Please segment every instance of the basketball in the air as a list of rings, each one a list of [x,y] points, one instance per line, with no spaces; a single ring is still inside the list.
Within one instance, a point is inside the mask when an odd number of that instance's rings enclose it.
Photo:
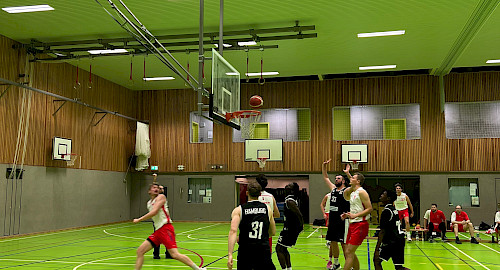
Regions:
[[[257,109],[262,107],[263,105],[263,101],[262,97],[258,95],[255,95],[250,98],[249,104],[253,109]]]

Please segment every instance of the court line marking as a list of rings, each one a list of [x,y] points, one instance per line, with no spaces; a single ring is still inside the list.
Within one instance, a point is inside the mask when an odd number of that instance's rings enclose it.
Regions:
[[[21,236],[10,239],[2,240],[0,238],[0,243],[2,243],[17,240],[23,240],[28,239],[45,236],[51,235],[63,234],[61,233],[78,232],[93,229],[100,229],[99,226],[97,227],[88,228],[78,229],[73,229],[65,231],[57,232],[52,232],[54,233],[49,232],[45,233],[42,233],[38,235],[28,236],[25,237]],[[124,227],[128,227],[132,225],[127,225],[129,226],[122,226]],[[111,225],[105,225],[108,226],[113,226]],[[116,228],[120,228],[122,227],[118,227]],[[113,228],[111,229],[116,229],[114,228]]]
[[[182,232],[180,233],[175,234],[178,235],[190,232],[199,230],[205,228],[216,226],[221,224],[223,223],[217,223],[215,224],[214,224],[206,226],[191,230]]]
[[[108,258],[97,260],[86,262],[74,267],[73,270],[75,270],[81,267],[82,266],[89,264],[100,265],[108,265],[113,266],[111,265],[118,266],[126,266],[135,265],[135,261],[134,263],[127,264],[121,263],[102,263],[102,261],[104,261],[116,259],[120,259],[134,257],[134,258],[137,256],[133,255],[135,256],[130,256],[116,257]],[[162,265],[161,267],[185,268],[190,266],[182,265]],[[156,267],[159,265],[144,265],[142,266],[151,267]],[[201,256],[214,257],[218,257],[220,256],[208,255],[203,255]]]
[[[499,254],[500,254],[500,251],[498,251],[481,243],[479,244],[481,245]]]
[[[306,237],[309,238],[320,229],[318,228],[312,232],[309,236]]]
[[[446,243],[449,245],[467,257],[478,264],[479,265],[486,269],[491,270],[491,269],[482,264],[470,256],[466,253],[456,247],[450,243]]]
[[[435,265],[438,269],[443,270],[445,270],[437,263],[435,263]]]

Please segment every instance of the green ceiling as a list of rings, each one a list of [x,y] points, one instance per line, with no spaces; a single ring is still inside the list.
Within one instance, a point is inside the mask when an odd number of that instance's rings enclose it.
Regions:
[[[438,69],[449,58],[453,67],[467,67],[484,66],[487,59],[500,59],[500,11],[496,8],[499,1],[459,0],[369,0],[355,1],[319,0],[315,1],[263,0],[244,1],[240,0],[226,0],[224,10],[224,31],[293,26],[297,20],[303,25],[315,25],[318,37],[312,39],[271,41],[261,42],[262,45],[279,45],[277,49],[249,51],[249,72],[259,72],[261,55],[264,60],[264,71],[280,71],[279,77],[350,73],[359,73],[358,66],[397,64],[397,70]],[[93,0],[52,0],[44,2],[37,0],[4,0],[0,2],[1,7],[44,4],[54,7],[54,11],[30,13],[10,14],[0,10],[0,34],[23,43],[28,43],[32,39],[48,42],[127,37],[131,37]],[[123,0],[147,28],[155,35],[198,33],[199,0]],[[173,81],[153,82],[142,83],[143,65],[143,56],[133,57],[134,79],[132,83],[129,78],[131,56],[92,58],[92,71],[99,76],[134,90],[186,88],[180,77]],[[205,32],[217,32],[219,19],[219,0],[205,0]],[[150,55],[147,59],[147,76],[173,76],[173,72]],[[226,51],[224,57],[242,73],[246,72],[246,53],[242,51]],[[402,36],[367,38],[357,38],[357,33],[383,31],[406,30],[406,34]],[[197,53],[190,53],[189,58],[192,74],[197,77]],[[187,53],[175,53],[175,57],[184,65],[189,61]],[[78,66],[88,70],[90,58],[79,59]],[[108,1],[100,0],[104,5]]]

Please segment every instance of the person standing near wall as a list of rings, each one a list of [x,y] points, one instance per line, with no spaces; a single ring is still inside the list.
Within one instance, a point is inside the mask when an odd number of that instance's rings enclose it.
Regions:
[[[496,233],[498,243],[500,246],[500,237],[499,239],[500,233],[500,204],[499,202],[497,206],[498,210],[495,215],[495,222],[494,229]]]
[[[284,227],[280,234],[276,247],[276,251],[279,262],[283,270],[292,270],[290,255],[288,251],[288,247],[295,246],[298,236],[303,229],[303,223],[304,225],[303,217],[298,207],[297,197],[296,197],[299,193],[299,187],[297,183],[293,182],[285,186],[285,194],[287,195],[285,199],[284,221]]]
[[[141,217],[133,220],[134,224],[146,220],[152,217],[156,231],[151,235],[141,244],[137,250],[137,257],[135,267],[136,270],[141,269],[144,261],[144,254],[153,248],[162,244],[166,247],[172,258],[177,260],[192,268],[194,270],[203,270],[206,268],[199,268],[188,256],[179,253],[175,238],[175,233],[169,213],[168,208],[168,204],[166,198],[163,194],[159,194],[160,189],[158,183],[154,183],[150,185],[148,192],[150,199],[147,203],[147,205],[149,212]]]
[[[344,266],[344,270],[360,270],[360,265],[359,260],[355,253],[357,249],[368,235],[369,225],[367,220],[370,218],[370,214],[373,210],[369,195],[362,187],[364,180],[364,176],[360,173],[356,173],[351,177],[350,170],[350,166],[348,163],[344,171],[350,180],[350,187],[346,189],[343,193],[344,198],[350,202],[350,211],[341,215],[342,219],[349,219],[349,226],[346,240],[345,255],[346,261]]]
[[[383,270],[382,265],[382,261],[387,261],[392,258],[396,270],[410,270],[404,267],[404,252],[405,240],[404,231],[401,230],[401,220],[395,207],[393,204],[397,197],[396,192],[389,190],[382,193],[379,200],[385,206],[381,214],[380,221],[380,229],[373,259],[375,268],[377,270]]]
[[[398,210],[399,218],[405,222],[405,226],[406,234],[407,241],[412,241],[410,228],[410,224],[409,219],[413,217],[414,215],[413,207],[409,198],[406,193],[403,193],[403,188],[402,184],[398,183],[395,186],[397,197],[396,201],[394,203],[396,210]],[[410,214],[408,210],[408,208],[411,212]]]
[[[238,237],[237,233],[239,228],[239,243],[237,259],[238,263],[238,270],[274,270],[276,269],[272,261],[270,249],[268,242],[269,237],[275,234],[276,230],[274,219],[272,215],[271,207],[259,201],[258,198],[261,192],[261,187],[256,181],[250,181],[247,188],[248,202],[237,207],[232,211],[231,218],[231,225],[228,237],[228,259],[227,266],[229,270],[233,269],[233,257],[234,247]]]
[[[329,260],[327,264],[327,269],[340,269],[341,267],[339,260],[340,252],[338,244],[340,243],[342,249],[345,257],[346,252],[345,247],[346,233],[348,230],[349,224],[348,220],[342,219],[341,215],[350,211],[350,204],[344,197],[344,193],[346,189],[345,184],[345,178],[341,175],[335,175],[335,184],[328,178],[327,167],[331,160],[331,159],[324,162],[323,161],[322,170],[323,178],[330,191],[330,199],[329,215],[328,214],[329,219],[326,240],[331,241],[329,251]]]

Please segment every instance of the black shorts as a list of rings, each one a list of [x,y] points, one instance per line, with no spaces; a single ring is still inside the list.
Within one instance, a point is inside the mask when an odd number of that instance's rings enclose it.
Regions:
[[[403,265],[404,263],[404,249],[405,243],[406,242],[402,241],[401,242],[390,244],[384,245],[383,243],[380,249],[380,257],[383,261],[387,261],[391,258],[392,258],[393,264],[396,265]]]
[[[295,245],[300,231],[295,231],[287,230],[283,229],[280,234],[279,238],[278,239],[278,243],[284,246],[289,247]]]
[[[326,237],[326,240],[344,243],[346,238],[349,224],[347,219],[342,221],[339,217],[339,219],[330,219]]]
[[[237,270],[274,270],[276,269],[272,260],[271,255],[269,248],[251,248],[247,249],[239,247],[238,251],[237,260]]]

